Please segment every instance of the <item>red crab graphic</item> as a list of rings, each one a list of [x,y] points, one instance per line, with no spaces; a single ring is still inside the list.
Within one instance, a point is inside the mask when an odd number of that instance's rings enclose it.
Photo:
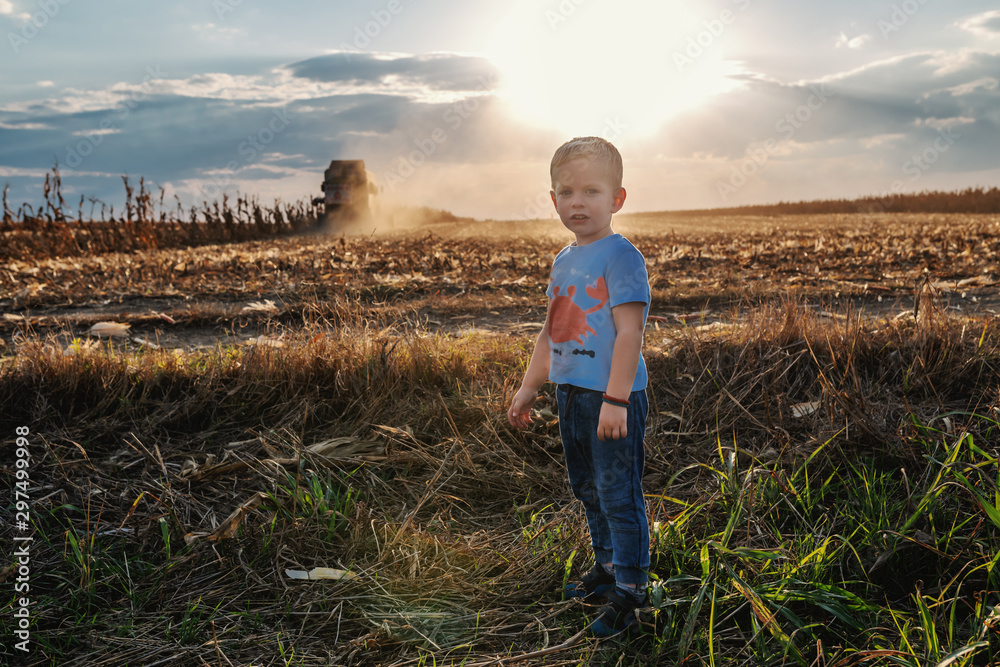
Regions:
[[[596,331],[587,324],[587,315],[598,311],[607,303],[609,296],[604,277],[599,277],[594,287],[587,286],[585,289],[588,296],[600,302],[584,312],[572,299],[576,291],[576,287],[571,285],[567,290],[566,295],[559,295],[560,287],[555,285],[554,294],[550,308],[550,322],[549,335],[552,343],[561,343],[571,341],[575,341],[582,345],[587,334],[595,335]]]

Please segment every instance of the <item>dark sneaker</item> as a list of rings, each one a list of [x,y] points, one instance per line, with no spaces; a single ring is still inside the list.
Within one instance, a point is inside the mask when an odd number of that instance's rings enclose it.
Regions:
[[[595,563],[591,570],[584,574],[580,581],[568,584],[564,590],[565,599],[580,598],[587,604],[596,604],[604,601],[609,593],[615,588],[615,576],[610,573],[599,563]]]
[[[590,628],[590,633],[597,637],[610,637],[625,632],[631,633],[640,629],[639,610],[649,605],[648,595],[644,590],[642,600],[636,600],[633,596],[619,588],[615,587],[608,594],[608,600],[598,613]]]

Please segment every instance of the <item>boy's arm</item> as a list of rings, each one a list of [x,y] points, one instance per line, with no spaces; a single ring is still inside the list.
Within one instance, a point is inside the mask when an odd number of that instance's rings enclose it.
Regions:
[[[512,426],[519,428],[524,428],[532,423],[530,410],[538,395],[538,391],[547,380],[550,362],[549,327],[549,318],[547,313],[546,319],[536,341],[522,384],[513,399],[508,412],[508,419]]]
[[[631,393],[641,354],[643,337],[645,306],[644,302],[626,302],[612,308],[612,314],[617,332],[606,393],[611,397],[627,399]],[[597,435],[600,440],[625,438],[627,434],[627,408],[603,403],[600,414]]]

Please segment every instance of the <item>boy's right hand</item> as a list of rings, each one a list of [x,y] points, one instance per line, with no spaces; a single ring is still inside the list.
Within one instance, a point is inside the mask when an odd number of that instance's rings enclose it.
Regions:
[[[522,387],[515,395],[507,414],[510,424],[516,428],[525,428],[533,422],[530,414],[530,410],[537,398],[539,392]]]

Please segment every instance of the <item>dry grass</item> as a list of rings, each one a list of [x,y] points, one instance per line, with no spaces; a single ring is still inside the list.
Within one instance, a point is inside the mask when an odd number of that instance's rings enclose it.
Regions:
[[[55,340],[26,340],[0,366],[3,433],[25,423],[32,427],[33,516],[44,540],[32,557],[38,591],[32,664],[269,664],[441,664],[476,661],[557,645],[585,623],[579,607],[559,602],[558,591],[569,566],[580,567],[587,547],[586,528],[565,487],[556,422],[543,419],[530,432],[513,433],[501,416],[530,350],[528,338],[405,334],[375,330],[360,315],[336,328],[312,327],[276,346],[256,345],[191,354],[107,346],[65,348]],[[954,432],[980,433],[974,419],[956,414],[990,414],[996,408],[999,340],[994,321],[969,321],[950,316],[926,301],[921,313],[890,320],[819,316],[795,303],[754,309],[746,318],[711,326],[653,329],[648,333],[652,401],[647,486],[652,521],[681,526],[695,506],[725,505],[713,461],[732,452],[733,464],[793,478],[807,460],[816,475],[865,458],[883,467],[906,467],[915,480],[927,464],[917,447],[913,425],[950,413]],[[656,542],[654,573],[666,582],[699,567],[689,544],[682,548],[665,535]],[[654,645],[628,649],[629,661],[665,661],[676,649],[669,620]],[[359,576],[339,583],[289,581],[285,569],[347,568]],[[561,658],[615,662],[614,645],[585,643],[563,653]],[[690,518],[688,539],[721,530],[730,515],[719,510]],[[748,530],[732,531],[732,546],[788,549]],[[318,455],[309,446],[341,436],[358,446]],[[726,634],[716,649],[737,656],[750,645]],[[680,601],[688,588],[675,582],[669,590]],[[232,514],[260,492],[264,501]],[[796,406],[816,403],[807,414],[796,416]],[[699,644],[704,627],[686,640]],[[551,416],[551,398],[538,405]],[[861,649],[841,641],[838,651]]]

